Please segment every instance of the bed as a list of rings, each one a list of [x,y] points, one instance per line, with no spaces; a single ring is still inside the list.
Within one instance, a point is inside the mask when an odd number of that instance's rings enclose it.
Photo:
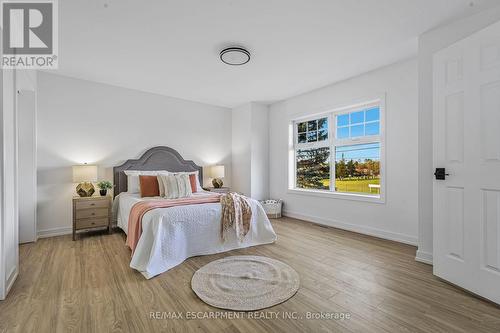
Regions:
[[[153,209],[145,214],[142,219],[142,232],[132,257],[130,267],[139,271],[148,279],[164,272],[180,264],[188,258],[193,256],[213,254],[257,245],[273,243],[277,237],[267,216],[259,202],[251,198],[250,203],[252,211],[251,227],[243,241],[239,242],[233,229],[226,235],[226,240],[222,241],[220,236],[221,224],[221,203],[210,203]],[[126,170],[152,171],[159,170],[167,170],[171,172],[198,172],[199,182],[203,185],[203,169],[192,161],[187,161],[174,149],[167,147],[154,147],[145,152],[139,159],[126,161],[123,165],[113,167],[114,181],[114,195],[113,212],[118,227],[128,234],[128,217],[134,204],[146,200],[162,200],[158,197],[152,198],[141,198],[139,193],[128,193]],[[200,196],[207,194],[201,191],[192,194]]]

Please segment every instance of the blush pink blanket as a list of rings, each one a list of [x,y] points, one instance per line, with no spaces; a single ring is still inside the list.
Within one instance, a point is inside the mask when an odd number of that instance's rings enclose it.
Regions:
[[[207,193],[206,195],[184,198],[174,199],[156,200],[142,201],[135,204],[132,208],[129,216],[128,225],[128,233],[126,243],[132,251],[132,256],[142,233],[142,218],[150,210],[158,208],[166,208],[178,206],[220,202],[220,194],[216,193]]]

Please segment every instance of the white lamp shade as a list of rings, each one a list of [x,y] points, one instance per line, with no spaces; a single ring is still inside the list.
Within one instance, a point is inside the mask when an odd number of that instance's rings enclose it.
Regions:
[[[97,166],[95,165],[77,165],[73,166],[73,183],[90,182],[96,182],[97,180]]]
[[[217,166],[212,166],[210,170],[210,176],[213,178],[223,178],[225,174],[225,167],[222,165],[215,165]]]

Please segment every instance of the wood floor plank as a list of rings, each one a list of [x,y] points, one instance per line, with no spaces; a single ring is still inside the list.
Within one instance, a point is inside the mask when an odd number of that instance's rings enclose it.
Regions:
[[[20,274],[7,299],[0,303],[0,332],[223,332],[227,333],[258,332],[500,332],[500,307],[471,295],[435,277],[430,266],[415,261],[415,247],[288,218],[272,221],[279,238],[276,243],[213,255],[190,258],[180,265],[150,280],[145,280],[141,274],[129,267],[130,253],[124,243],[124,234],[117,232],[112,234],[90,233],[73,242],[70,236],[42,239],[35,243],[20,246]],[[283,303],[257,313],[266,315],[277,314],[274,318],[249,318],[250,313],[240,314],[213,308],[199,300],[190,287],[191,277],[196,270],[209,262],[230,255],[263,255],[281,260],[295,268],[301,277],[301,287],[295,296]],[[349,314],[349,319],[308,319],[308,313],[313,315],[338,313]],[[210,315],[226,316],[230,313],[241,317],[227,318],[222,317],[201,318]],[[173,313],[178,313],[181,318],[172,318]]]

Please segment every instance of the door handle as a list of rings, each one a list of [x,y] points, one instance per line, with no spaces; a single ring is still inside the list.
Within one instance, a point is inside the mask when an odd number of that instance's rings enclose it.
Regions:
[[[449,175],[450,174],[446,173],[445,168],[436,168],[435,171],[434,175],[436,180],[445,180],[447,175],[448,177]]]

